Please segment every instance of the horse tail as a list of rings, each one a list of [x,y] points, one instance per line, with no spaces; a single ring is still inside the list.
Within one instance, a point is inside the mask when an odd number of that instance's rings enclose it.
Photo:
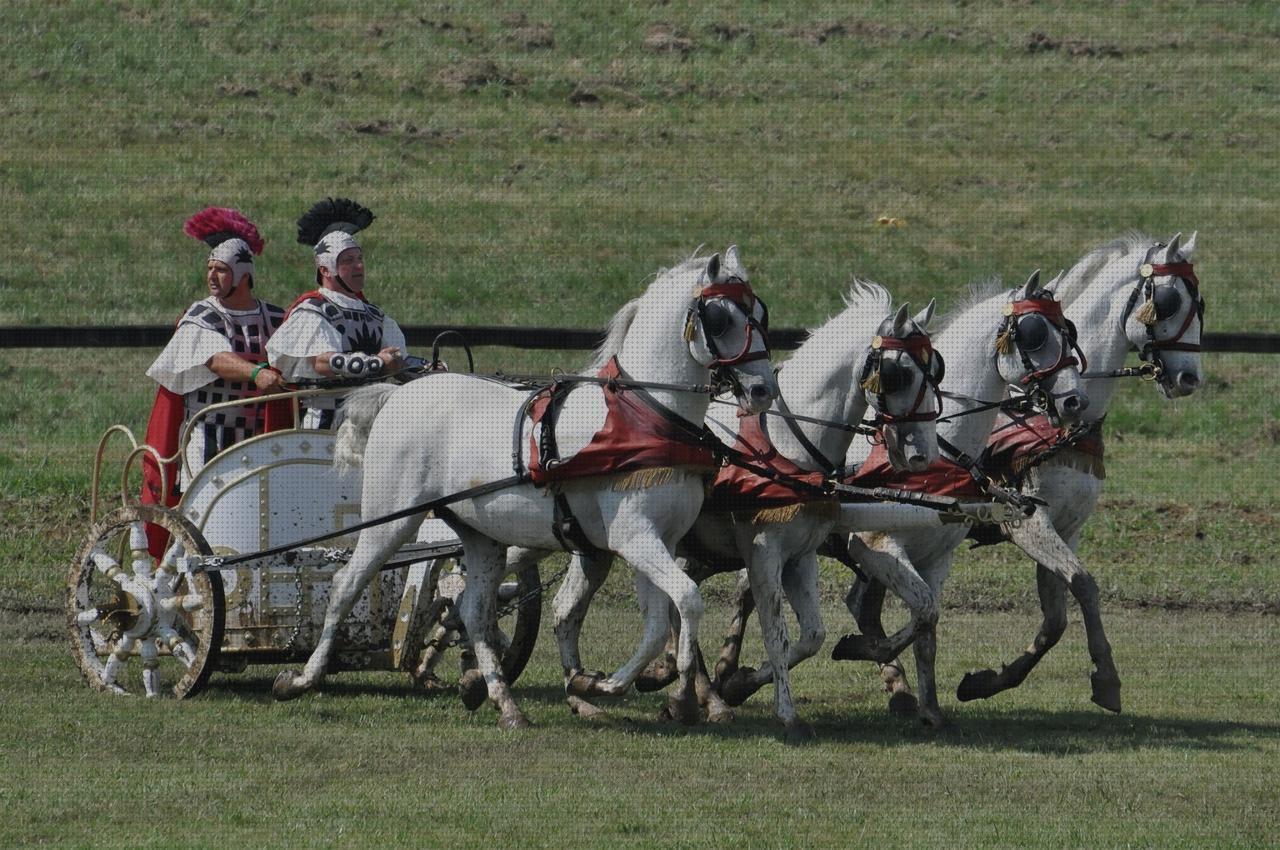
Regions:
[[[342,422],[338,431],[334,452],[334,468],[340,473],[362,465],[364,452],[373,423],[390,396],[400,386],[381,383],[357,389],[346,397],[342,406]]]

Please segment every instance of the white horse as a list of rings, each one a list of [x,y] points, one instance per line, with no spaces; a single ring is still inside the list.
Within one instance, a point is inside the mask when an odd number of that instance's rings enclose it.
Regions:
[[[1178,233],[1164,246],[1144,234],[1135,233],[1092,250],[1064,274],[1056,290],[1068,316],[1080,330],[1079,344],[1088,358],[1090,376],[1084,380],[1090,403],[1083,422],[1099,424],[1107,412],[1116,386],[1115,379],[1103,376],[1122,367],[1128,351],[1135,350],[1159,367],[1156,385],[1167,399],[1190,395],[1203,381],[1199,351],[1202,301],[1190,264],[1195,246],[1195,233],[1182,245]],[[1103,486],[1101,466],[1064,452],[1028,469],[1022,491],[1048,503],[1020,525],[1003,529],[1010,539],[1037,561],[1037,586],[1044,619],[1031,645],[998,673],[989,669],[965,674],[956,695],[962,701],[988,697],[1019,685],[1039,661],[1058,641],[1066,628],[1066,588],[1079,596],[1097,596],[1093,581],[1076,556],[1082,528],[1095,509]],[[1119,680],[1108,681],[1101,664],[1093,677],[1093,701],[1110,710],[1120,711]],[[1104,641],[1099,624],[1090,629],[1090,652],[1096,664]],[[906,684],[893,681],[900,672],[891,666],[887,671],[890,690],[902,690]]]
[[[751,422],[750,446],[771,445],[786,464],[816,480],[833,472],[842,462],[870,401],[878,417],[888,421],[883,430],[890,458],[897,468],[924,469],[938,457],[932,426],[938,409],[931,379],[939,363],[927,346],[926,327],[934,309],[932,303],[912,321],[904,306],[880,321],[890,307],[890,295],[879,285],[858,282],[846,299],[846,309],[815,332],[778,372],[780,399],[756,436],[756,420],[710,416],[707,421],[731,445]],[[770,508],[748,502],[737,508],[713,496],[680,548],[696,581],[746,563],[745,572],[762,610],[761,624],[770,661],[757,670],[741,668],[725,695],[734,704],[772,680],[775,684],[775,710],[793,744],[812,738],[812,729],[795,713],[787,670],[817,652],[825,637],[818,600],[816,550],[835,529],[934,527],[942,524],[937,511],[900,504],[840,504],[819,500]],[[571,703],[579,711],[595,711],[581,698],[618,693],[613,684],[651,656],[651,646],[642,646],[623,669],[609,678],[582,673],[577,641],[588,602],[607,574],[608,560],[576,561],[555,601],[556,625]],[[938,611],[935,596],[919,577],[888,559],[875,574],[901,591],[913,613],[912,627],[932,626]],[[647,610],[647,640],[660,641],[665,637],[667,604]],[[713,720],[732,716],[704,681],[698,690]],[[791,644],[780,604],[784,590],[801,628],[798,642]],[[660,687],[671,680],[660,668],[649,673],[645,689]],[[911,352],[889,346],[906,339],[926,345]],[[786,420],[789,413],[820,421]],[[908,633],[897,651],[911,641]]]
[[[365,517],[384,516],[512,475],[512,432],[528,399],[528,393],[468,375],[442,373],[393,389],[378,387],[355,392],[349,402],[337,453],[364,459],[362,512]],[[734,280],[736,249],[731,248],[722,267],[719,256],[694,258],[659,274],[642,296],[626,305],[613,319],[594,366],[617,361],[633,381],[669,385],[645,390],[666,410],[689,423],[702,423],[710,400],[709,394],[672,388],[705,385],[714,370],[732,377],[740,405],[751,412],[767,409],[777,391],[761,326],[765,310],[743,282]],[[591,545],[624,557],[650,585],[661,589],[675,604],[687,637],[680,645],[681,690],[672,698],[672,712],[682,720],[696,719],[692,680],[696,642],[703,606],[697,586],[677,567],[673,548],[692,523],[702,503],[704,469],[685,465],[574,479],[555,484]],[[501,712],[499,725],[509,729],[529,725],[504,682],[496,650],[496,592],[506,569],[505,547],[514,545],[543,550],[560,549],[553,498],[548,491],[526,483],[447,506],[437,512],[463,541],[467,586],[458,607],[489,695]],[[283,671],[273,689],[278,698],[291,698],[314,686],[324,674],[338,627],[364,586],[391,554],[412,537],[426,515],[420,513],[362,530],[351,559],[335,576],[322,635],[303,672]],[[589,445],[605,423],[608,406],[603,388],[583,385],[568,393],[555,435],[561,456],[567,458]],[[525,420],[520,438],[526,446],[534,428]]]
[[[943,417],[939,418],[938,437],[968,457],[977,458],[996,418],[996,409],[983,409],[971,399],[996,401],[1006,396],[1010,388],[1030,389],[1051,405],[1064,423],[1075,424],[1088,404],[1067,330],[1037,311],[1022,313],[1019,306],[1051,299],[1056,280],[1040,290],[1038,270],[1023,286],[1007,292],[987,289],[975,293],[968,306],[956,311],[934,337],[935,347],[947,357]],[[848,537],[848,557],[870,572],[885,571],[884,562],[897,560],[901,568],[911,569],[927,583],[937,600],[950,568],[956,546],[965,538],[967,526],[953,526],[902,533],[860,533]],[[933,665],[936,652],[936,629],[919,629],[913,643],[919,675],[919,710],[922,720],[933,727],[944,723],[933,683]],[[840,659],[883,660],[884,632],[844,636],[832,654]],[[870,451],[854,444],[849,460],[863,461]],[[1099,665],[1111,671],[1109,651]],[[1096,611],[1096,590],[1091,603]]]

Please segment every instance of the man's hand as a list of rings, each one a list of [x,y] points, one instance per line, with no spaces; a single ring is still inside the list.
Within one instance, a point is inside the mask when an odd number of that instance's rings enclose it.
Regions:
[[[401,348],[392,346],[384,348],[378,352],[378,358],[383,361],[384,371],[396,371],[404,367]]]
[[[259,370],[254,380],[255,384],[262,393],[267,394],[281,392],[286,389],[286,383],[281,374],[273,369],[268,368],[264,368]]]

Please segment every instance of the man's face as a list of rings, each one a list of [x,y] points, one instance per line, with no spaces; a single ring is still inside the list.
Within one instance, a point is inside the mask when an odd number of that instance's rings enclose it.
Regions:
[[[347,249],[340,254],[337,260],[337,273],[353,292],[361,292],[363,288],[365,275],[362,249],[357,247]]]
[[[233,271],[227,263],[210,259],[207,264],[207,282],[210,293],[215,297],[222,299],[228,298],[234,288]]]

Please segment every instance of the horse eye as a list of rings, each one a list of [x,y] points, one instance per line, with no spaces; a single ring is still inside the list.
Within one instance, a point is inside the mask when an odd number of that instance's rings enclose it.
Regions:
[[[910,371],[902,366],[897,360],[882,360],[879,370],[882,394],[890,395],[908,388],[912,382],[912,375]]]
[[[1049,334],[1049,326],[1047,321],[1039,315],[1031,315],[1019,319],[1017,327],[1017,344],[1024,351],[1030,352],[1037,351],[1043,347],[1047,341]]]
[[[1164,320],[1175,316],[1181,308],[1182,296],[1173,285],[1157,286],[1153,294],[1153,299],[1155,304],[1157,319]]]
[[[732,315],[728,307],[718,300],[705,302],[702,313],[703,327],[706,333],[713,337],[719,337],[728,331],[733,323]]]

